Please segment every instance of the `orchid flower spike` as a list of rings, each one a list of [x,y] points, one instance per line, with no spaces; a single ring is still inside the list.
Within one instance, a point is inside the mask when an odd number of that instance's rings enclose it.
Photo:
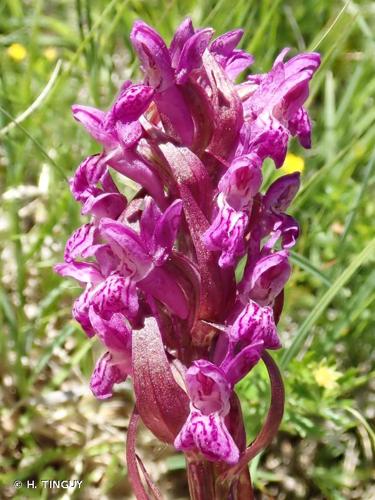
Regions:
[[[300,186],[300,174],[281,175],[264,191],[262,169],[265,158],[272,158],[277,168],[283,164],[290,139],[296,137],[303,147],[311,148],[311,121],[305,106],[311,80],[320,64],[320,55],[313,52],[287,57],[289,48],[283,50],[267,73],[244,75],[255,59],[239,47],[244,32],[239,28],[216,37],[212,28],[196,29],[190,19],[184,19],[168,45],[156,30],[142,21],[135,21],[130,37],[144,78],[139,82],[125,81],[111,107],[102,111],[87,104],[72,106],[73,116],[98,144],[98,153],[83,160],[70,181],[70,188],[85,220],[66,242],[63,262],[54,266],[59,275],[75,279],[83,289],[73,304],[73,316],[90,338],[96,336],[103,350],[92,375],[90,386],[97,399],[108,399],[129,376],[133,382],[136,405],[129,428],[127,453],[130,479],[138,498],[150,498],[141,480],[134,448],[136,424],[139,419],[158,437],[186,454],[192,496],[199,499],[208,490],[214,499],[222,477],[221,496],[225,485],[228,498],[251,498],[251,484],[245,464],[273,438],[282,417],[283,393],[280,374],[267,351],[281,348],[276,325],[282,309],[284,288],[291,274],[289,252],[299,238],[298,222],[286,212]],[[266,363],[272,386],[271,408],[263,430],[251,446],[246,449],[246,435],[236,386],[261,359]],[[129,201],[121,191],[121,177],[131,179],[138,184],[138,192]],[[245,263],[243,275],[236,282],[235,269],[242,258]]]

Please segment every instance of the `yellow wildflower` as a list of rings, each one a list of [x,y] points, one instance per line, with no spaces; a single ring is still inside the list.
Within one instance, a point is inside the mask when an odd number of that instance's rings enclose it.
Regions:
[[[288,153],[284,162],[280,170],[282,173],[286,174],[290,174],[296,172],[303,172],[304,168],[304,159],[292,153]]]
[[[315,370],[313,372],[314,377],[318,385],[326,389],[334,389],[338,385],[336,381],[342,374],[331,367],[321,365]]]
[[[27,55],[27,51],[25,47],[21,44],[17,43],[13,43],[8,47],[7,52],[8,56],[12,59],[18,62],[20,62],[25,59]]]
[[[52,62],[56,60],[58,54],[56,48],[52,47],[49,47],[45,49],[43,53],[46,59]]]

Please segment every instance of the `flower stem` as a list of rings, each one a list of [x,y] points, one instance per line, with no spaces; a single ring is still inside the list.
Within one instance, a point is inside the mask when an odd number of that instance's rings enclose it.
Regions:
[[[253,491],[248,468],[244,468],[239,475],[230,479],[223,481],[218,480],[223,472],[222,465],[215,464],[204,460],[200,460],[193,456],[186,456],[187,466],[187,472],[190,495],[191,500],[254,500]]]
[[[189,488],[191,500],[216,500],[214,480],[214,469],[213,464],[207,461],[193,458],[186,456],[187,464],[187,472]]]

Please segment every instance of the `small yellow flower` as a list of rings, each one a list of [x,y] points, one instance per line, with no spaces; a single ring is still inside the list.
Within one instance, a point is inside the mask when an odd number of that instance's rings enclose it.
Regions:
[[[293,154],[294,153],[288,153],[284,162],[281,168],[281,172],[285,174],[290,174],[296,172],[303,172],[304,168],[304,160],[303,158]]]
[[[321,365],[315,370],[313,372],[314,377],[318,385],[326,389],[334,389],[338,385],[336,381],[338,379],[343,375],[331,367]]]
[[[49,47],[45,49],[43,53],[46,59],[52,62],[55,61],[58,55],[56,48],[52,47]]]
[[[8,47],[7,52],[7,53],[9,57],[17,62],[20,62],[25,59],[27,55],[27,51],[25,47],[21,44],[17,43],[13,43]]]

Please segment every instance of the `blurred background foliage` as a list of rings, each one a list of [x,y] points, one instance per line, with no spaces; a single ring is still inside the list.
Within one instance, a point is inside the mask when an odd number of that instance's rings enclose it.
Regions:
[[[1,271],[0,294],[0,401],[0,481],[2,498],[132,498],[124,469],[124,437],[132,404],[129,385],[124,384],[110,401],[98,403],[88,391],[88,379],[97,349],[71,319],[71,304],[79,289],[52,273],[52,265],[61,259],[65,240],[81,220],[78,204],[73,201],[66,181],[83,157],[99,149],[72,119],[69,106],[76,103],[108,107],[122,80],[140,77],[128,37],[133,21],[139,17],[156,27],[167,40],[185,15],[191,15],[196,26],[212,25],[218,34],[239,26],[246,30],[241,46],[256,56],[253,72],[269,71],[276,54],[287,45],[293,51],[320,50],[324,61],[314,81],[308,107],[315,125],[313,148],[306,152],[293,142],[283,171],[302,170],[302,188],[292,210],[302,226],[302,235],[293,255],[294,273],[286,291],[286,302],[280,330],[285,348],[277,356],[283,369],[287,395],[286,413],[277,442],[251,465],[258,498],[351,499],[374,499],[375,489],[371,481],[375,442],[371,424],[374,418],[374,326],[375,272],[373,265],[375,201],[374,183],[375,107],[375,4],[369,1],[281,0],[168,0],[2,0],[0,7],[0,231]],[[181,457],[143,431],[139,439],[140,452],[154,478],[170,499],[188,498]],[[250,441],[255,436],[269,403],[266,373],[260,365],[239,385]],[[11,486],[14,479],[83,479],[81,490],[17,490]],[[267,165],[267,182],[279,173]]]

